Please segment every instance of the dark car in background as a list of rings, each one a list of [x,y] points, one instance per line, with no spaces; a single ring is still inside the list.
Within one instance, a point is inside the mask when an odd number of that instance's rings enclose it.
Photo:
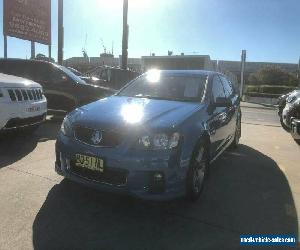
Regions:
[[[102,66],[100,66],[88,71],[84,74],[85,77],[89,77],[93,79],[93,77],[99,79],[99,81],[95,84],[99,85],[104,86],[118,90],[125,86],[126,84],[140,75],[140,73],[135,71],[129,70],[124,70],[118,67]]]
[[[100,190],[133,195],[144,199],[155,200],[166,200],[182,196],[195,200],[200,196],[209,167],[209,163],[215,160],[228,147],[237,147],[241,133],[241,120],[240,99],[229,80],[223,75],[215,72],[190,70],[159,71],[153,70],[133,80],[115,95],[81,107],[68,114],[64,120],[56,144],[56,161],[55,168],[58,173],[72,180]]]
[[[67,111],[67,112],[72,110],[79,106],[92,102],[104,97],[109,96],[115,92],[111,89],[97,86],[96,85],[88,84],[65,67],[50,62],[34,60],[12,59],[0,59],[0,72],[7,74],[26,78],[32,80],[41,84],[48,102],[48,109]]]

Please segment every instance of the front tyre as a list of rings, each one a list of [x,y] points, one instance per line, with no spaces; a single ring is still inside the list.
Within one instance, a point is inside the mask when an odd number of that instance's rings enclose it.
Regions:
[[[208,155],[208,150],[206,145],[205,144],[201,144],[194,153],[188,173],[187,178],[187,189],[186,196],[190,201],[194,201],[198,200],[202,192],[204,184],[208,171],[209,164]]]
[[[234,139],[231,145],[230,146],[231,149],[236,149],[238,146],[241,135],[241,118],[239,117],[237,121],[235,135],[234,134]]]

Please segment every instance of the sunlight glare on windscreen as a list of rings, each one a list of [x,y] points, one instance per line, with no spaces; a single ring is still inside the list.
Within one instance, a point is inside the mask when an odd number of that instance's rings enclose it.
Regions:
[[[146,77],[147,81],[151,83],[155,83],[159,82],[160,78],[160,70],[155,69],[151,69],[153,70],[149,70],[147,73],[147,76]]]

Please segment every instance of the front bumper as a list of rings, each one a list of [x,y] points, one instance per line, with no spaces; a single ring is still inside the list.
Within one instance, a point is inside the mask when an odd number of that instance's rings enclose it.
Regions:
[[[42,100],[31,102],[0,102],[0,130],[9,130],[35,125],[40,123],[44,121],[46,117],[47,109],[47,102],[45,98]]]
[[[74,181],[102,191],[129,195],[148,200],[170,200],[185,195],[187,167],[180,167],[179,152],[163,152],[159,153],[150,152],[142,154],[135,152],[129,152],[121,148],[97,148],[86,145],[66,137],[60,133],[56,145],[56,156],[55,171],[59,174]],[[93,180],[86,176],[81,175],[74,171],[72,163],[76,153],[86,154],[104,159],[105,165],[105,171],[118,171],[126,174],[126,181],[116,183],[112,181]],[[158,182],[156,178],[159,173],[163,178]]]

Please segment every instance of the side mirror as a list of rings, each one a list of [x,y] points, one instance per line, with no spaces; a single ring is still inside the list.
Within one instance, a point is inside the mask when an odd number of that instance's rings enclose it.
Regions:
[[[230,99],[223,97],[217,97],[215,102],[214,105],[216,107],[230,107],[232,104]]]

